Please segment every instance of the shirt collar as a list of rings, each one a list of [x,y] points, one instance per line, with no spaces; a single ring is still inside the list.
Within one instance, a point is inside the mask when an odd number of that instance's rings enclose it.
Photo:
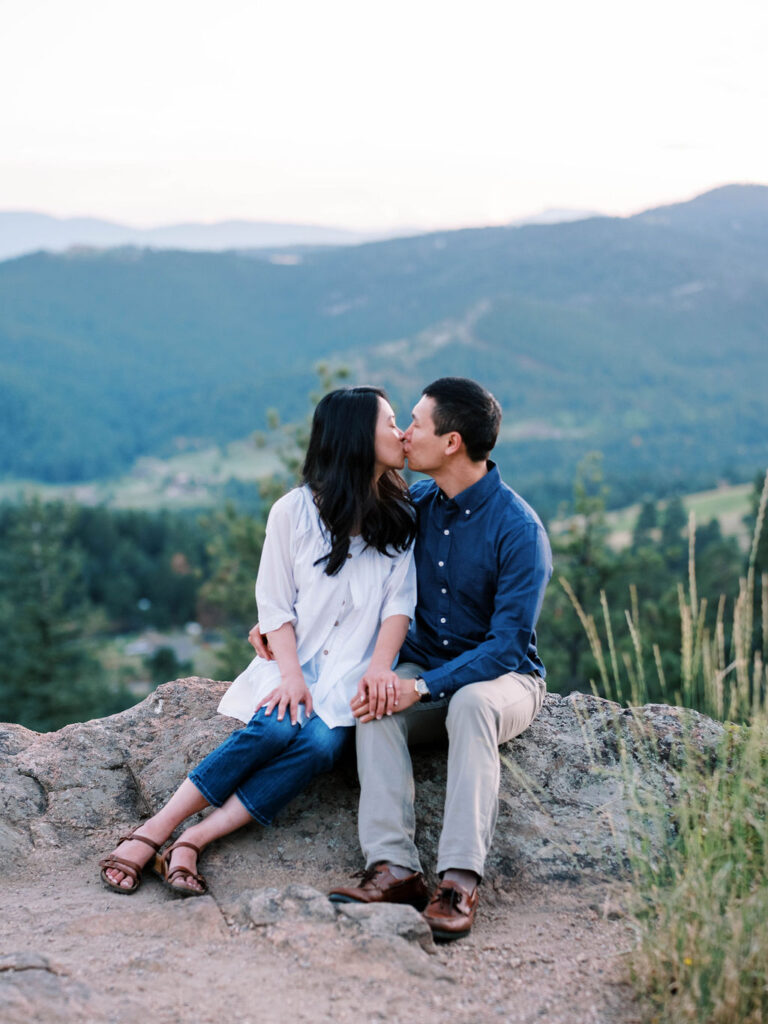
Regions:
[[[492,460],[487,460],[487,473],[478,481],[458,494],[452,499],[447,498],[441,490],[439,493],[441,505],[451,507],[452,502],[457,507],[461,509],[464,514],[469,515],[485,503],[488,499],[501,485],[501,478],[496,464]]]

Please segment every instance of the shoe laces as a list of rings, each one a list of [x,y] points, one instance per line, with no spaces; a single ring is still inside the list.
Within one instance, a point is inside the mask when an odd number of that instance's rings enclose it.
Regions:
[[[445,886],[439,886],[432,901],[439,903],[440,908],[447,911],[451,911],[454,907],[458,909],[463,894],[456,888]]]
[[[350,876],[353,878],[360,879],[360,888],[364,887],[367,883],[371,882],[377,873],[376,867],[371,867],[355,872]]]

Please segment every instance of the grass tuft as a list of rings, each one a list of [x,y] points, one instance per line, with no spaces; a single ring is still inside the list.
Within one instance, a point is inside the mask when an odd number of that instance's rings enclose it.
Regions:
[[[691,516],[688,582],[679,588],[681,690],[669,695],[675,704],[696,709],[726,725],[714,758],[702,756],[689,718],[675,759],[678,795],[671,822],[665,806],[641,802],[630,784],[627,809],[635,821],[635,836],[629,851],[633,883],[630,912],[640,938],[631,963],[631,974],[639,994],[648,1000],[648,1019],[656,1024],[765,1024],[768,1020],[768,677],[768,575],[756,581],[756,558],[768,504],[768,472],[760,501],[747,570],[726,629],[726,601],[719,599],[714,629],[706,627],[706,601],[698,595],[695,566],[695,522]],[[660,649],[643,638],[634,595],[626,617],[632,652],[618,659],[605,596],[601,599],[605,642],[594,618],[583,610],[565,580],[561,580],[588,635],[604,695],[632,707],[634,754],[643,745],[648,757],[657,756],[656,740],[638,708],[647,701],[647,674],[653,671],[667,694]],[[670,840],[660,848],[649,836],[666,834]]]

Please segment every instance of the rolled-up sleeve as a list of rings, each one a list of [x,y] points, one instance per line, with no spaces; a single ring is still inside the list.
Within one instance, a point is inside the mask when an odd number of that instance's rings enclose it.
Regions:
[[[398,553],[393,559],[389,574],[384,587],[381,616],[382,621],[391,616],[401,614],[413,619],[417,595],[416,570],[413,555],[413,544],[406,551]]]
[[[297,590],[294,574],[294,552],[295,524],[292,510],[295,504],[289,495],[274,504],[268,516],[265,539],[260,561],[255,588],[260,630],[265,633],[275,630],[285,623],[295,624],[297,620],[295,609]]]

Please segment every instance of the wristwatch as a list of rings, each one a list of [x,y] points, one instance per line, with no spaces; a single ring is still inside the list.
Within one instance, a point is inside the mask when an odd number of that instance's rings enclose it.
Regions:
[[[422,677],[416,677],[414,681],[414,689],[421,697],[430,695],[430,692],[428,686]]]

